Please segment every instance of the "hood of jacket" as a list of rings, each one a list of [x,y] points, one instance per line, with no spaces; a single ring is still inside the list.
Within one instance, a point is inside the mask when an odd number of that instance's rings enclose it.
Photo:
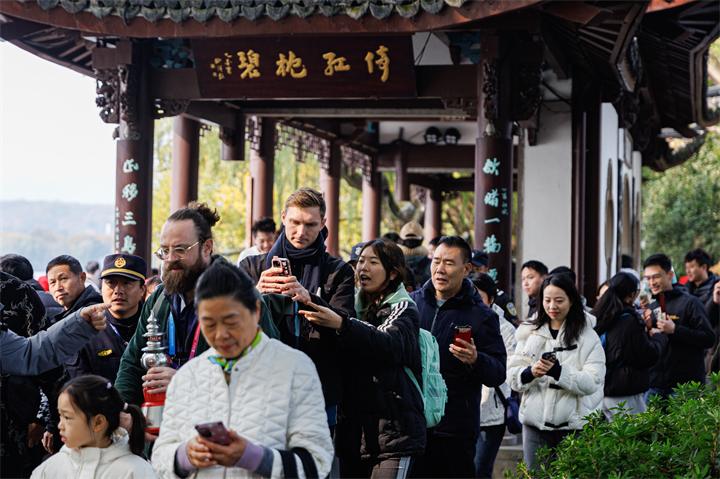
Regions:
[[[128,446],[129,436],[126,430],[122,428],[118,428],[111,436],[112,444],[106,448],[93,447],[75,448],[62,447],[59,453],[68,455],[74,464],[82,464],[85,471],[89,464],[94,464],[95,468],[109,464],[121,457],[133,454]]]
[[[403,252],[406,257],[410,256],[414,256],[427,257],[429,253],[426,247],[422,246],[423,245],[413,248],[409,248],[403,245],[398,245]]]
[[[718,277],[715,273],[709,272],[708,278],[696,287],[694,283],[690,281],[687,282],[685,286],[690,294],[696,294],[701,291],[707,290],[711,290],[716,282],[720,281],[720,277]]]
[[[386,305],[393,306],[393,305],[403,301],[409,302],[415,306],[415,302],[410,297],[405,288],[404,284],[401,283],[395,292],[385,297],[381,303],[381,307]],[[367,308],[363,306],[362,302],[360,298],[360,294],[355,294],[355,310],[358,316],[358,319],[362,320]]]
[[[516,329],[516,338],[518,342],[527,340],[536,328],[530,321],[525,321]],[[549,323],[546,323],[536,331],[536,334],[546,339],[551,340],[553,339],[550,331],[550,327]],[[583,333],[588,329],[594,329],[597,322],[596,317],[584,310],[584,314],[586,323],[586,328]],[[563,322],[558,334],[558,338],[562,338],[565,330],[565,322]]]

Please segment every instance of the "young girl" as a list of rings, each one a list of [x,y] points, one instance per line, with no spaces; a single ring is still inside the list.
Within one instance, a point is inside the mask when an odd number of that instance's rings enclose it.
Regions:
[[[60,414],[59,428],[64,446],[61,450],[34,470],[31,477],[39,479],[49,477],[76,477],[82,472],[83,477],[102,478],[152,478],[156,477],[149,463],[143,459],[145,419],[139,407],[125,404],[118,391],[103,377],[89,375],[75,378],[64,386],[58,399],[58,410]],[[121,413],[129,413],[135,426],[130,434],[120,427]]]

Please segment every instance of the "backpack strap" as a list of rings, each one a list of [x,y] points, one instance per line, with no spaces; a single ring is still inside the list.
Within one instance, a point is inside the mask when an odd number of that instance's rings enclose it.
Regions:
[[[285,450],[278,450],[281,456],[282,464],[283,462],[284,477],[287,479],[299,479],[296,460],[295,459],[295,454],[293,451]]]
[[[506,410],[509,406],[509,403],[507,399],[501,390],[500,387],[494,387],[494,389],[496,393],[500,399],[503,405]]]
[[[160,298],[156,300],[152,310],[155,316],[158,317],[158,315],[159,311],[163,304],[163,303],[167,301],[166,294],[165,296],[164,292],[160,292],[159,294]]]
[[[319,479],[318,473],[314,459],[310,453],[310,452],[303,448],[297,447],[291,450],[300,458],[303,465],[304,472],[307,479]]]
[[[404,368],[407,374],[410,378],[414,385],[415,385],[424,401],[424,397],[423,392],[419,385],[415,376],[408,366],[404,366]]]

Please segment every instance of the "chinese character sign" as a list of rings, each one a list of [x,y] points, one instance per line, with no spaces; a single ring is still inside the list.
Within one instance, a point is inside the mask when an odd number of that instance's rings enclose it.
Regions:
[[[411,98],[417,96],[411,37],[399,36],[395,37],[368,37],[346,38],[340,43],[335,37],[224,38],[192,40],[193,51],[201,94],[205,98],[329,98],[398,97]]]

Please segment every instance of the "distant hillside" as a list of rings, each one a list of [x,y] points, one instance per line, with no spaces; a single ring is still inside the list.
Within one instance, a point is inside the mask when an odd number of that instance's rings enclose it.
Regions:
[[[62,254],[68,254],[78,259],[84,267],[89,260],[101,261],[105,255],[112,253],[112,237],[113,205],[88,205],[54,202],[8,201],[1,201],[0,206],[0,255],[12,253],[23,255],[29,259],[36,273],[44,273],[47,263],[53,258]]]
[[[106,234],[107,225],[112,226],[114,206],[109,204],[105,205],[90,205],[71,203],[17,200],[19,201],[0,201],[0,207],[1,229],[2,233],[10,232],[19,233],[28,233],[39,228],[50,230],[57,234],[68,236],[80,234]]]

